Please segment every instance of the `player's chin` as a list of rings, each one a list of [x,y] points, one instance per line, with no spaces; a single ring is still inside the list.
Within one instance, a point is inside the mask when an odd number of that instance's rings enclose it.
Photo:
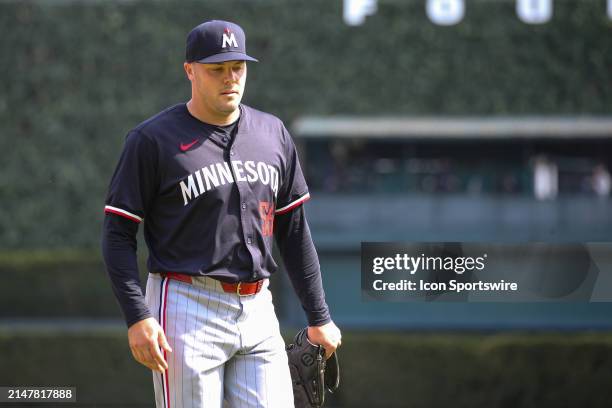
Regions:
[[[226,113],[231,113],[238,109],[240,102],[240,98],[233,98],[232,100],[224,101],[223,103],[219,104],[219,110]]]

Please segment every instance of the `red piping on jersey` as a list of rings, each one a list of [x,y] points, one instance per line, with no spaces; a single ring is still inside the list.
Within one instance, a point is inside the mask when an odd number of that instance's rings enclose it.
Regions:
[[[166,314],[167,306],[167,300],[169,281],[167,278],[162,281],[162,285],[165,283],[165,287],[162,286],[162,289],[164,292],[163,296],[164,300],[163,307],[163,321],[162,328],[165,336],[166,330],[166,326],[167,312]],[[164,377],[166,392],[165,399],[166,397],[166,408],[170,408],[170,403],[169,398],[170,394],[169,389],[168,372],[167,368],[163,377]],[[167,357],[167,353],[164,348],[164,360],[168,363]]]
[[[278,215],[286,213],[297,207],[305,202],[310,199],[310,195],[306,193],[306,195],[297,200],[285,207],[280,209],[281,210],[276,210],[275,214]]]
[[[118,215],[130,220],[140,223],[143,219],[136,218],[136,216],[131,215],[125,211],[124,212],[117,210],[119,209],[110,208],[107,206],[104,211],[106,213],[110,213]]]

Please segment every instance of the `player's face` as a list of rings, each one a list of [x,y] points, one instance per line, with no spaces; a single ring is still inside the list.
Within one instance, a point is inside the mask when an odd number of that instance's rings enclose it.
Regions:
[[[230,115],[237,110],[243,95],[246,79],[247,68],[245,61],[228,61],[223,63],[211,64],[192,63],[193,78],[191,78],[193,85],[193,97],[198,98],[203,108],[207,110],[209,114],[222,117]]]

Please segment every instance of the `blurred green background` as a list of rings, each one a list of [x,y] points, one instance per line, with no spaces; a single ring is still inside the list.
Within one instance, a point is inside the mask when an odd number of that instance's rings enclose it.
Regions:
[[[596,187],[596,174],[610,175],[612,130],[601,137],[516,137],[485,138],[361,137],[304,134],[296,124],[300,119],[338,117],[453,118],[608,118],[612,101],[612,21],[606,14],[606,0],[555,0],[553,20],[542,25],[529,25],[517,18],[514,0],[467,0],[465,16],[459,24],[447,27],[433,24],[426,15],[425,0],[379,0],[377,12],[356,28],[343,23],[343,1],[316,0],[108,1],[0,1],[0,159],[0,275],[0,385],[77,385],[78,406],[153,406],[150,374],[131,359],[124,327],[98,252],[106,189],[128,130],[163,108],[188,99],[189,87],[182,68],[186,32],[204,20],[218,18],[236,21],[247,31],[249,53],[262,61],[249,66],[245,103],[283,118],[298,143],[313,198],[306,207],[320,257],[327,296],[335,322],[345,331],[341,357],[345,375],[339,392],[330,399],[330,407],[609,407],[612,351],[612,307],[608,304],[392,304],[360,302],[359,242],[364,241],[590,242],[612,240],[612,210],[608,188]],[[278,313],[287,336],[306,323],[283,274],[272,279]],[[538,200],[534,178],[537,158],[544,156],[556,164],[559,192],[545,200]],[[141,262],[147,257],[141,240]]]

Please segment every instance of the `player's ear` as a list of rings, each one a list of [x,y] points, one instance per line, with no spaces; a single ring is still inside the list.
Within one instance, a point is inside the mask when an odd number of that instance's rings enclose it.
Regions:
[[[192,81],[193,79],[193,69],[192,64],[188,62],[184,62],[184,69],[189,80]]]

